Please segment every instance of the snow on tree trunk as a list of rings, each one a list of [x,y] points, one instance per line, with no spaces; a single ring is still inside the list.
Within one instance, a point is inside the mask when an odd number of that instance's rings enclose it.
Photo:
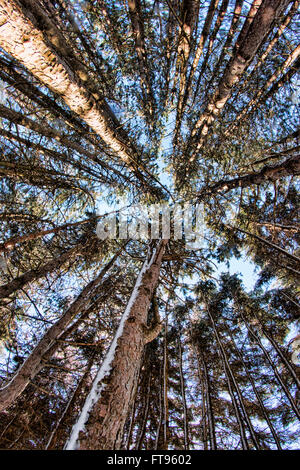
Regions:
[[[96,376],[90,392],[65,447],[66,450],[107,450],[120,448],[123,428],[130,406],[134,397],[135,384],[139,373],[145,341],[144,337],[148,311],[153,293],[158,282],[161,264],[167,240],[160,240],[155,246],[151,243],[147,257],[139,274],[129,301],[121,319],[118,329],[105,358]]]

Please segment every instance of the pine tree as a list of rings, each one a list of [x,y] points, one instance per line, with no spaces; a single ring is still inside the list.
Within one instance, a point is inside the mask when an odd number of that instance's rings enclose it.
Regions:
[[[0,273],[0,448],[5,449],[53,449],[200,450],[231,449],[258,450],[295,448],[299,425],[300,383],[297,324],[299,320],[299,179],[300,170],[297,95],[299,63],[298,0],[221,0],[130,0],[126,1],[0,0],[0,128],[2,156],[0,163],[1,208]],[[133,230],[141,220],[130,219],[128,237],[122,240],[119,228],[114,238],[99,236],[97,225],[115,215],[120,225],[122,200],[131,211],[138,204],[146,208],[159,204],[172,214],[170,234],[160,228],[151,240],[149,224],[144,230],[148,237],[134,237]],[[183,239],[175,239],[176,207],[182,203],[202,204],[205,228],[201,247],[188,248],[188,230],[184,227]],[[249,288],[249,279],[231,273],[235,262],[244,258],[256,268],[256,278]]]

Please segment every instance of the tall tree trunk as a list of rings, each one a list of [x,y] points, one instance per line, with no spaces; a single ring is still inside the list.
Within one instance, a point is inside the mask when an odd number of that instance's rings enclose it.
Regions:
[[[168,392],[168,340],[167,336],[168,332],[168,314],[166,311],[165,322],[164,340],[163,361],[163,411],[164,409],[163,417],[164,415],[163,424],[163,449],[168,450],[169,430],[169,415]]]
[[[80,254],[80,252],[83,247],[84,246],[80,243],[74,247],[69,249],[61,255],[49,261],[37,268],[26,272],[16,278],[1,286],[0,287],[0,299],[7,297],[12,294],[21,289],[31,282],[36,282],[42,277],[60,268],[64,264]]]
[[[242,417],[242,414],[235,396],[234,391],[232,387],[231,380],[235,386],[236,385],[224,348],[222,343],[213,317],[206,302],[206,310],[207,312],[213,327],[214,333],[218,346],[219,351],[221,358],[224,371],[227,381],[228,386],[228,390],[230,395],[239,427],[241,439],[242,446],[243,450],[248,450],[249,446]],[[240,404],[241,406],[241,400],[239,400]]]
[[[249,332],[254,340],[258,345],[263,352],[268,364],[270,365],[278,382],[282,388],[288,400],[289,401],[294,412],[300,422],[300,415],[298,407],[290,393],[287,387],[284,383],[279,373],[268,352],[260,339],[249,325],[244,315],[240,309],[240,315],[244,322]]]
[[[228,7],[229,0],[223,0],[221,5],[219,11],[214,28],[210,36],[206,54],[201,66],[194,95],[197,96],[202,78],[205,71],[206,71],[208,63],[216,37],[224,19],[225,14]]]
[[[83,450],[92,449],[104,450],[120,448],[124,424],[131,404],[134,398],[133,394],[141,364],[145,341],[145,330],[147,323],[147,314],[154,291],[158,283],[163,254],[168,240],[162,240],[155,243],[151,242],[147,257],[140,272],[115,336],[104,361],[98,372],[77,422],[73,428],[70,438],[66,444],[66,450],[79,449]]]
[[[200,197],[219,192],[223,192],[225,193],[233,189],[240,187],[244,188],[255,184],[257,185],[265,183],[269,181],[274,181],[291,175],[295,176],[300,175],[300,155],[294,155],[279,163],[272,165],[267,165],[257,172],[250,173],[230,180],[223,180],[216,183],[210,187],[206,188],[198,194]]]
[[[149,412],[150,392],[152,373],[150,369],[149,372],[146,389],[146,393],[144,397],[145,401],[143,408],[143,412],[142,419],[137,439],[136,448],[136,450],[141,450],[146,430],[146,428]]]
[[[63,99],[70,109],[75,113],[99,135],[108,147],[112,149],[125,163],[128,167],[151,193],[158,195],[157,188],[152,186],[143,176],[137,167],[137,150],[132,143],[108,105],[100,94],[89,89],[89,75],[81,69],[79,60],[71,61],[71,66],[64,39],[35,0],[26,0],[25,5],[18,0],[0,0],[0,46],[24,65],[28,70],[51,90]],[[44,33],[48,37],[45,41]]]
[[[238,396],[241,408],[251,436],[251,438],[256,449],[259,450],[260,447],[251,420],[245,407],[244,400],[238,383],[235,377],[229,362],[227,358],[227,355],[224,347],[221,341],[220,335],[215,324],[214,323],[214,328],[217,334],[218,341],[220,341],[220,345],[223,351],[230,376],[232,380],[233,384]]]
[[[179,84],[179,93],[177,103],[177,109],[174,142],[177,143],[177,139],[181,124],[182,116],[182,108],[186,82],[187,78],[187,70],[189,58],[193,47],[193,43],[192,39],[193,33],[196,23],[197,16],[199,8],[199,0],[184,0],[182,6],[181,19],[180,32],[177,51],[177,67],[180,71]]]
[[[224,356],[221,353],[221,358],[224,372],[226,377],[228,388],[229,393],[234,410],[238,425],[241,439],[242,449],[245,450],[249,450],[249,446],[246,434],[244,423],[242,417],[241,411],[240,411],[236,397],[235,397],[231,382],[230,373],[229,375],[228,369],[226,365]]]
[[[199,382],[201,389],[201,430],[202,434],[203,450],[208,450],[208,435],[207,416],[207,409],[206,396],[207,398],[206,390],[204,387],[203,374],[201,374],[200,369],[199,360],[198,363],[198,370]],[[209,447],[212,449],[212,446]],[[211,440],[210,443],[211,445]]]
[[[214,415],[213,410],[211,396],[211,390],[210,379],[205,358],[203,353],[201,352],[200,351],[200,355],[203,366],[204,373],[205,389],[206,400],[207,404],[208,422],[209,427],[210,445],[210,449],[212,450],[216,450],[217,448],[215,429]]]
[[[158,423],[156,431],[156,435],[155,439],[154,450],[158,450],[161,441],[162,433],[163,413],[163,360],[162,362],[159,373],[159,381],[160,385],[159,396],[159,416]]]
[[[243,0],[235,0],[235,6],[230,27],[227,36],[226,40],[224,44],[220,55],[216,64],[213,69],[211,78],[208,84],[207,89],[208,90],[212,89],[212,86],[214,81],[218,75],[219,70],[223,63],[224,59],[228,53],[231,43],[240,21]]]
[[[237,347],[233,338],[232,334],[228,329],[228,333],[230,337],[235,349],[237,352],[238,356],[242,363],[249,381],[250,381],[253,391],[261,408],[264,417],[269,427],[276,444],[278,450],[281,450],[281,446],[280,441],[278,435],[275,430],[262,399],[260,396],[255,384],[255,382],[244,360],[243,356],[241,352]]]
[[[215,119],[224,107],[231,94],[232,90],[246,69],[252,61],[258,49],[274,23],[288,4],[290,0],[263,0],[259,8],[250,24],[246,23],[240,34],[235,47],[235,53],[227,66],[216,91],[210,100],[204,112],[199,118],[191,135],[194,140],[197,139],[197,150],[199,150],[203,143],[203,139]],[[196,156],[191,156],[192,162]]]
[[[284,63],[279,65],[278,67],[268,80],[265,82],[263,86],[256,90],[254,97],[248,101],[246,105],[239,113],[234,119],[234,124],[229,128],[225,131],[224,135],[227,136],[232,132],[234,128],[238,127],[238,123],[244,118],[251,107],[254,109],[259,102],[262,96],[268,89],[279,77],[283,72],[287,69],[299,58],[300,52],[300,44],[292,51]]]
[[[130,421],[128,433],[126,441],[126,450],[130,450],[130,446],[132,438],[133,431],[135,422],[135,416],[137,401],[136,392],[134,395],[134,401],[132,405],[132,409],[130,415]],[[137,383],[138,385],[138,381],[137,379]]]
[[[88,362],[85,370],[69,400],[63,412],[50,436],[50,437],[46,446],[46,450],[55,449],[58,443],[60,444],[62,437],[62,435],[64,432],[62,428],[70,419],[70,417],[74,411],[73,409],[80,395],[87,385],[87,383],[90,373],[92,367],[94,362],[94,353]]]
[[[86,286],[71,305],[65,312],[59,320],[54,323],[44,335],[7,385],[0,389],[0,411],[8,408],[25,389],[28,385],[43,367],[43,356],[51,349],[53,354],[52,348],[54,344],[64,333],[66,327],[75,317],[79,312],[88,308],[88,304],[93,294],[99,287],[104,276],[116,260],[120,253],[119,250],[100,272],[98,276]]]
[[[183,371],[183,367],[182,354],[183,354],[181,342],[181,338],[179,335],[178,340],[179,362],[180,384],[182,400],[183,405],[184,423],[184,449],[187,450],[189,449],[189,441],[188,424],[187,407],[185,391],[185,383]]]
[[[300,391],[300,381],[298,375],[297,377],[297,372],[293,367],[292,363],[289,362],[279,346],[272,336],[272,335],[267,332],[263,325],[262,326],[262,331],[264,335],[272,345],[281,359],[283,363],[286,367],[287,369],[290,373],[297,386],[297,387]]]
[[[83,75],[80,81],[69,67],[67,57],[64,57],[64,49],[60,57],[54,48],[46,43],[43,36],[43,32],[38,29],[35,24],[34,13],[38,12],[37,19],[40,14],[40,7],[36,1],[30,2],[31,14],[21,4],[18,0],[0,0],[0,20],[2,25],[0,31],[0,43],[3,48],[19,61],[49,88],[62,97],[71,110],[80,116],[120,157],[128,161],[131,156],[127,149],[127,145],[117,137],[109,124],[109,117],[104,104],[102,108],[97,102],[95,97],[89,96],[83,85],[87,79]],[[45,28],[45,34],[49,33],[48,22],[39,26]],[[57,36],[57,48],[61,47],[61,41]]]
[[[152,122],[154,118],[154,98],[151,83],[151,76],[150,71],[148,65],[148,61],[146,51],[144,33],[144,27],[142,15],[142,8],[140,0],[127,0],[129,11],[129,15],[131,20],[132,30],[135,42],[136,54],[137,54],[140,72],[141,85],[144,96],[143,100],[145,109],[148,113]]]
[[[43,108],[50,111],[56,118],[63,118],[65,123],[72,128],[76,128],[78,132],[85,135],[86,139],[89,128],[86,125],[72,113],[62,107],[51,97],[42,92],[34,83],[30,82],[28,78],[23,74],[19,73],[15,68],[16,64],[12,61],[10,62],[2,57],[0,57],[0,63],[1,67],[0,74],[0,78],[29,98],[32,101]]]
[[[199,41],[197,45],[193,62],[188,79],[186,85],[186,90],[183,105],[187,101],[190,90],[190,86],[196,70],[205,45],[207,39],[209,34],[211,25],[220,0],[211,0],[209,6],[201,35]]]

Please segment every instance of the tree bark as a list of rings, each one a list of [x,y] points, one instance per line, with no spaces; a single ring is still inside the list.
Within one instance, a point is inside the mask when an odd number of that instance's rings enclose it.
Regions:
[[[208,84],[207,89],[208,90],[212,89],[212,85],[215,79],[218,75],[219,70],[222,65],[230,46],[231,46],[232,40],[239,24],[241,13],[242,8],[243,0],[235,0],[235,6],[230,27],[228,32],[227,37],[225,42],[218,60],[212,72],[212,76]]]
[[[168,450],[169,430],[169,414],[168,391],[168,340],[167,336],[168,332],[168,312],[166,312],[165,321],[164,343],[163,356],[163,418],[164,416],[163,423],[163,449]]]
[[[250,100],[249,100],[247,104],[234,119],[234,125],[225,131],[224,135],[227,136],[232,132],[234,128],[238,127],[239,122],[247,113],[252,106],[253,110],[258,103],[259,103],[262,96],[268,89],[286,69],[287,69],[299,58],[300,52],[300,44],[292,51],[284,63],[279,65],[279,66],[269,79],[268,79],[260,89],[256,91],[255,96]]]
[[[272,345],[281,359],[283,363],[286,367],[287,369],[290,373],[298,389],[300,390],[300,381],[295,369],[294,369],[292,364],[288,361],[285,355],[282,351],[280,347],[274,339],[271,334],[267,333],[267,332],[263,325],[262,326],[262,331],[264,335]]]
[[[222,77],[219,83],[218,88],[210,100],[204,112],[199,118],[191,135],[193,140],[197,140],[196,147],[198,151],[203,143],[203,137],[208,133],[208,129],[224,107],[231,94],[233,88],[253,59],[256,52],[269,32],[274,22],[290,2],[287,0],[263,0],[260,6],[252,21],[242,29],[236,44],[236,52],[228,64]],[[193,155],[190,160],[193,161],[195,157]]]
[[[145,341],[144,337],[148,311],[153,294],[158,282],[161,264],[167,240],[161,240],[155,244],[151,242],[147,257],[141,270],[114,339],[103,363],[99,370],[78,420],[72,431],[70,438],[66,445],[67,450],[77,449],[84,450],[111,450],[120,448],[124,424],[131,404],[134,398],[134,390],[141,364]]]
[[[237,402],[231,382],[232,381],[237,393],[239,397],[240,406],[242,406],[242,400],[238,390],[236,386],[236,382],[230,367],[225,350],[221,341],[218,330],[217,330],[215,321],[213,317],[207,304],[206,305],[206,310],[211,321],[218,346],[223,366],[224,371],[227,381],[229,394],[230,394],[239,427],[242,445],[243,450],[248,450],[249,446],[242,417],[242,414]]]
[[[74,70],[69,69],[67,58],[58,55],[51,44],[44,39],[43,32],[36,27],[34,16],[35,9],[41,10],[35,1],[31,1],[31,14],[26,10],[24,15],[22,4],[17,0],[0,0],[0,45],[9,53],[23,64],[35,76],[49,88],[63,98],[67,105],[87,123],[104,141],[110,147],[126,162],[130,162],[133,155],[128,146],[117,134],[116,130],[111,128],[109,121],[110,117],[105,105],[101,106],[98,102],[100,96],[91,97],[81,82],[88,81],[83,75],[80,81]],[[49,33],[47,24],[40,24],[41,28],[45,27],[45,32]],[[57,39],[57,47],[61,46],[59,36]]]
[[[136,448],[136,450],[141,450],[142,448],[143,441],[145,436],[146,428],[149,413],[150,391],[152,374],[151,370],[149,370],[149,374],[147,382],[146,392],[146,396],[144,396],[145,404],[144,402],[142,419],[137,439]]]
[[[277,368],[273,362],[269,354],[260,339],[255,333],[249,325],[245,317],[241,311],[240,309],[240,314],[249,332],[262,351],[268,363],[272,369],[276,378],[278,382],[282,388],[295,414],[299,421],[300,421],[300,414],[296,404],[287,387],[282,380],[281,376],[278,372]]]
[[[146,110],[149,114],[151,121],[154,117],[154,98],[151,85],[151,78],[146,51],[144,33],[144,28],[142,16],[142,11],[141,4],[140,0],[127,0],[129,11],[129,15],[131,20],[132,30],[134,36],[136,52],[138,59],[139,67],[140,71],[140,75],[142,90],[146,92],[144,98],[144,105]]]
[[[261,397],[260,396],[255,384],[255,382],[249,371],[242,354],[236,345],[232,335],[230,331],[228,331],[230,337],[236,351],[244,367],[247,376],[251,384],[254,393],[261,408],[264,417],[269,427],[276,444],[278,450],[282,450],[279,438],[277,434],[271,421],[265,406]]]
[[[250,173],[230,180],[220,181],[209,187],[204,189],[198,196],[202,197],[210,194],[214,194],[220,192],[226,192],[239,187],[245,188],[254,184],[258,185],[264,183],[276,181],[278,179],[292,175],[296,176],[300,174],[300,156],[296,155],[289,158],[280,163],[273,165],[267,165],[257,172]]]
[[[212,52],[213,45],[223,21],[225,16],[226,11],[228,7],[229,0],[223,0],[218,14],[214,28],[210,36],[205,57],[202,63],[201,68],[199,73],[196,87],[194,95],[197,96],[202,78],[205,71],[206,70],[209,59]]]

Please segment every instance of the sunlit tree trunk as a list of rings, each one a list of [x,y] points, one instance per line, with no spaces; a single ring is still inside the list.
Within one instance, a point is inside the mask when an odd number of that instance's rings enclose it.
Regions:
[[[270,365],[278,382],[282,388],[295,414],[300,422],[300,415],[298,407],[288,389],[286,385],[283,381],[279,373],[268,352],[264,346],[262,342],[258,336],[249,325],[244,315],[240,309],[240,314],[249,332],[254,340],[258,345],[263,352],[268,364]]]
[[[288,0],[263,0],[257,11],[255,10],[255,14],[253,19],[244,25],[237,41],[234,54],[227,66],[216,91],[211,98],[204,112],[198,120],[192,133],[192,137],[197,139],[196,145],[199,150],[203,143],[203,138],[208,132],[209,128],[224,107],[231,94],[233,88],[255,56],[257,50],[272,27],[273,23],[287,6],[289,2]],[[191,160],[195,159],[192,155]]]

